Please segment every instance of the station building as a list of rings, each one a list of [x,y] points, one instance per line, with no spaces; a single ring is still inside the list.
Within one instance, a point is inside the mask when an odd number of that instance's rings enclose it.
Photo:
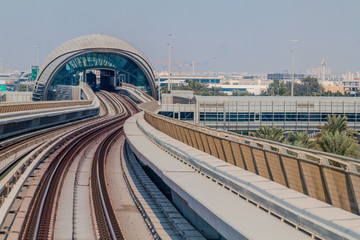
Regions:
[[[102,34],[93,34],[91,35],[81,36],[68,41],[61,45],[52,52],[45,61],[40,68],[36,81],[33,94],[33,100],[37,101],[42,100],[58,100],[61,95],[63,90],[68,91],[72,90],[74,86],[79,86],[81,81],[94,83],[94,78],[90,70],[100,71],[100,88],[108,89],[120,86],[122,82],[131,84],[138,87],[156,98],[156,89],[154,72],[150,62],[140,50],[128,42],[115,36]]]
[[[169,96],[164,96],[161,108],[159,114],[200,125],[218,129],[229,130],[249,131],[258,130],[260,126],[265,126],[265,125],[281,127],[286,130],[297,131],[297,130],[318,131],[317,126],[325,123],[329,114],[334,114],[348,117],[349,127],[354,129],[360,132],[360,99],[353,97],[289,97],[249,96],[244,97],[228,96],[189,96],[183,97],[169,94]]]
[[[281,80],[290,81],[292,77],[292,74],[288,73],[271,73],[273,74],[268,74],[267,77],[268,80]],[[296,80],[300,80],[306,77],[305,74],[299,74],[295,73],[294,75],[294,79]]]

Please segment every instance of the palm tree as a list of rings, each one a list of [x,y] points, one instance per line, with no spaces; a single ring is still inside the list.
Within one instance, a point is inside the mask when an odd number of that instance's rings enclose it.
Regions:
[[[191,80],[189,80],[188,85],[189,86],[191,90],[193,90],[196,95],[197,93],[202,91],[208,87],[206,85],[201,83],[197,81]]]
[[[334,133],[330,131],[323,132],[321,138],[317,141],[319,150],[340,155],[352,157],[359,157],[359,146],[356,141],[353,137],[347,135],[346,131],[340,132],[337,129]]]
[[[275,79],[268,87],[268,88],[264,93],[263,91],[263,95],[270,96],[285,96],[290,95],[290,90],[289,86],[287,86],[284,82],[277,79]]]
[[[340,133],[344,132],[349,136],[355,136],[355,138],[358,134],[357,131],[350,129],[349,129],[347,125],[348,124],[347,120],[349,119],[345,116],[337,115],[328,115],[328,119],[326,124],[317,127],[320,129],[320,137],[323,132],[330,132],[334,134],[337,130]]]
[[[253,133],[251,134],[256,137],[270,140],[279,142],[283,142],[285,138],[284,134],[284,130],[275,126],[274,125],[271,129],[269,126],[261,126],[260,129]]]
[[[310,138],[307,131],[295,132],[290,131],[286,139],[286,142],[291,145],[293,145],[299,147],[308,148],[312,148],[315,146],[315,142]]]
[[[226,95],[226,94],[222,92],[222,88],[220,87],[213,87],[215,86],[211,87],[210,91],[212,96],[222,96]]]

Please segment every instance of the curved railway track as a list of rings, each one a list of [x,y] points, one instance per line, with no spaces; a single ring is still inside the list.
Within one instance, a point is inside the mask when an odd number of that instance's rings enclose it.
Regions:
[[[122,231],[119,225],[113,208],[111,202],[107,189],[107,185],[105,175],[105,163],[108,151],[113,142],[124,133],[123,130],[123,125],[127,117],[138,111],[136,107],[132,104],[129,104],[126,106],[127,110],[127,115],[115,131],[114,131],[101,143],[96,152],[93,160],[92,169],[91,189],[93,204],[94,202],[94,210],[96,217],[97,221],[96,222],[100,239],[125,239]],[[126,99],[123,96],[122,99]]]
[[[94,210],[96,217],[96,221],[98,232],[100,239],[125,239],[122,231],[120,227],[116,218],[115,213],[112,207],[109,195],[106,189],[105,172],[104,166],[105,164],[106,155],[111,144],[119,135],[123,133],[123,127],[121,126],[104,140],[100,145],[95,154],[92,166],[91,191],[92,197],[92,201],[94,206]]]
[[[54,221],[54,215],[56,211],[57,200],[59,196],[64,177],[72,161],[83,147],[90,141],[105,133],[111,132],[100,145],[94,158],[91,179],[91,183],[92,195],[96,219],[98,233],[101,239],[124,239],[121,229],[117,222],[114,212],[111,207],[111,203],[106,188],[104,168],[103,161],[109,147],[114,139],[122,133],[122,127],[124,122],[132,113],[136,111],[134,106],[122,97],[102,91],[99,95],[103,98],[106,98],[111,104],[115,110],[115,115],[107,118],[92,125],[90,124],[85,128],[80,131],[74,133],[72,139],[68,138],[66,142],[49,157],[51,162],[43,177],[41,182],[38,186],[30,208],[27,214],[20,234],[22,239],[47,239],[52,237]]]

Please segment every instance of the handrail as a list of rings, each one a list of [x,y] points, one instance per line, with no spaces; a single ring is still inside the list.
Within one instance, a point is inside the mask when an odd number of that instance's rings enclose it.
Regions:
[[[76,101],[45,101],[41,102],[19,103],[4,103],[0,104],[0,114],[15,112],[28,111],[44,109],[51,109],[63,107],[80,106],[91,105],[93,101],[89,100],[80,100]]]
[[[360,189],[356,186],[360,186],[360,161],[357,159],[345,157],[318,151],[305,149],[258,138],[243,136],[238,134],[215,130],[205,127],[195,125],[148,112],[145,112],[145,118],[148,123],[158,130],[186,144],[216,157],[231,164],[239,167],[259,175],[314,198],[354,213],[360,214]]]

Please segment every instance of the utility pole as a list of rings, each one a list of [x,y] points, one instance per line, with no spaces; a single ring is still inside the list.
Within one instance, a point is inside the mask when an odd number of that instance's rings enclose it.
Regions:
[[[196,62],[192,61],[192,74],[194,77],[195,73],[195,63]]]
[[[158,74],[157,78],[158,76],[158,100],[159,106],[161,104],[160,100],[161,88],[160,76]]]
[[[169,49],[169,64],[168,69],[169,73],[168,84],[168,91],[169,93],[172,89],[171,82],[171,50],[172,46],[171,43],[172,45],[171,40],[171,33],[168,34],[169,38],[169,45],[168,43]]]
[[[290,50],[292,53],[292,71],[291,86],[291,96],[293,96],[294,80],[294,59],[295,45],[297,41],[298,43],[298,40],[290,40],[288,41],[292,43],[292,49]]]
[[[326,82],[325,81],[325,72],[326,60],[324,57],[322,60],[322,83]]]

